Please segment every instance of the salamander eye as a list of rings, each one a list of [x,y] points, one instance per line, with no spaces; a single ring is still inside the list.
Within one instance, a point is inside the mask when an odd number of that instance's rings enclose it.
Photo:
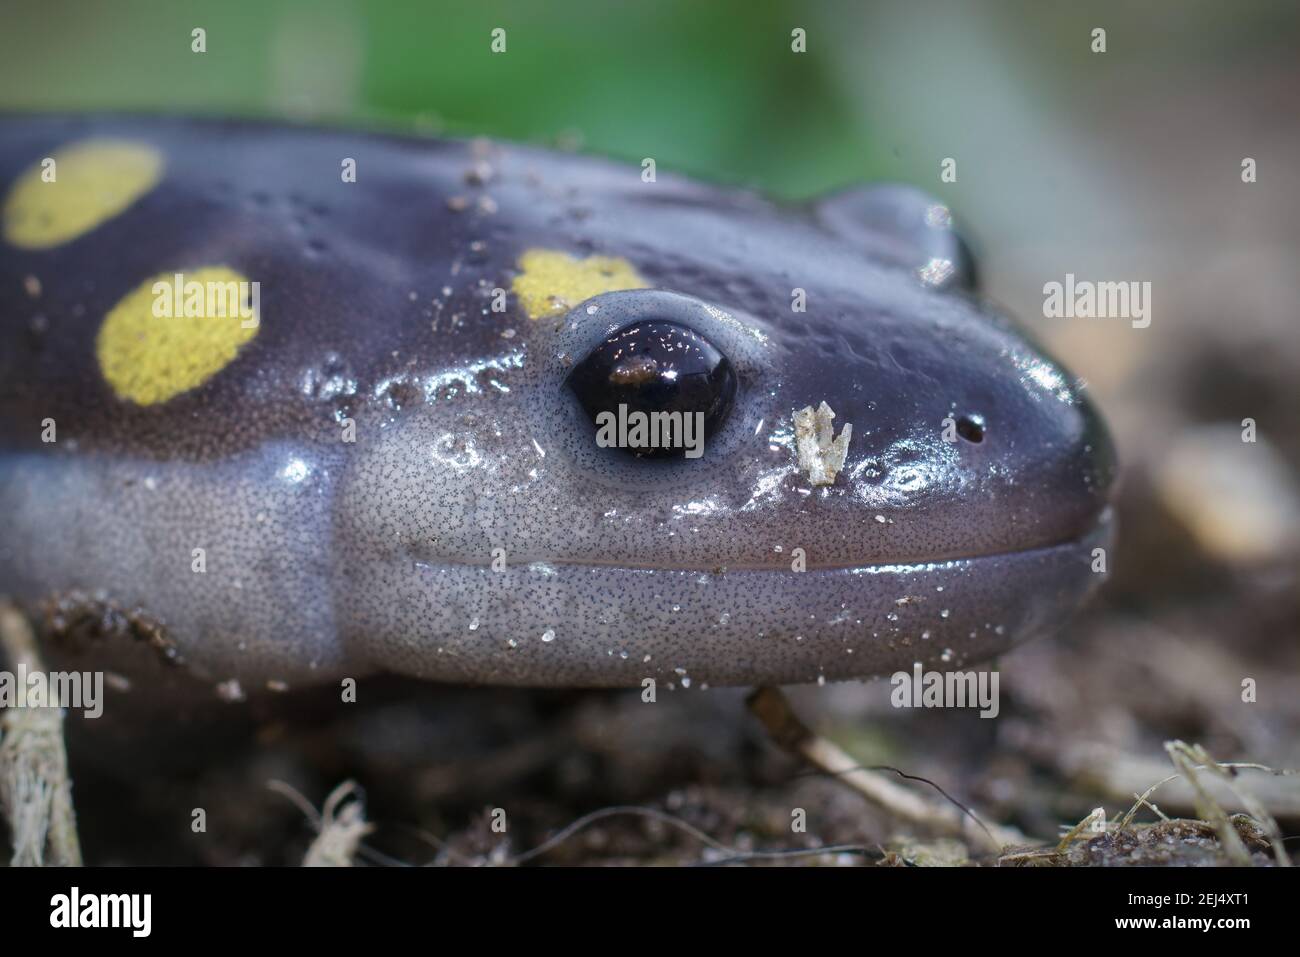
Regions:
[[[618,445],[638,457],[699,457],[703,441],[717,433],[734,404],[738,379],[730,361],[709,340],[691,328],[666,320],[649,320],[627,325],[608,336],[574,367],[566,382],[593,423],[598,445]]]

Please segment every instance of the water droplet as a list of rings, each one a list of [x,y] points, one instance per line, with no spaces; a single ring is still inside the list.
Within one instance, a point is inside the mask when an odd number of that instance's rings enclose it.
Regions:
[[[313,400],[328,401],[344,396],[354,395],[357,391],[357,382],[346,360],[336,352],[331,351],[324,354],[319,362],[303,370],[300,376],[299,384],[300,392],[306,397]]]

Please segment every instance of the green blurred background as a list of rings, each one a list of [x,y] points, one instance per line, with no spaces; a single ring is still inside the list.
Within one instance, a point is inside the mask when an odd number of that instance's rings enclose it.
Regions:
[[[1003,105],[1016,110],[1023,99],[1047,100],[1098,73],[1088,46],[1088,28],[1102,22],[1111,31],[1107,70],[1212,68],[1243,59],[1293,57],[1297,11],[1291,3],[1149,3],[1139,4],[957,3],[648,2],[349,2],[345,0],[259,0],[252,2],[5,0],[0,42],[0,108],[15,110],[136,110],[288,117],[347,124],[377,124],[568,145],[636,160],[652,154],[663,167],[757,186],[781,196],[802,196],[856,179],[888,177],[934,184],[945,131],[982,121],[965,104],[998,98],[1009,77],[1018,95]],[[808,54],[792,54],[790,32],[797,26],[808,31]],[[489,52],[490,30],[507,29],[507,53]],[[190,52],[190,30],[207,30],[207,54]]]
[[[48,2],[20,4],[8,12],[0,64],[0,105],[12,109],[134,109],[286,117],[333,122],[393,125],[458,135],[477,134],[572,146],[638,160],[653,153],[664,166],[759,183],[782,192],[797,192],[874,171],[885,161],[870,146],[869,123],[839,86],[826,57],[792,55],[790,30],[813,25],[794,3],[535,3],[364,3],[333,0],[275,0],[254,3]],[[190,30],[198,25],[207,30],[208,52],[201,56],[190,52]],[[489,35],[496,26],[506,29],[506,53],[492,54]]]

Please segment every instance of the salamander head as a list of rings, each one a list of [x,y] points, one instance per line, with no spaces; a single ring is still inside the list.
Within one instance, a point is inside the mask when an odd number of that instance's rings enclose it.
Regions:
[[[607,255],[596,258],[540,246],[523,250],[513,288],[530,317],[524,341],[473,371],[476,397],[424,407],[363,473],[370,493],[353,528],[393,561],[415,568],[402,594],[440,596],[384,618],[383,658],[400,669],[422,671],[424,656],[406,638],[437,617],[440,650],[429,667],[462,679],[525,683],[638,684],[645,676],[715,683],[793,682],[869,676],[924,662],[975,661],[1063,622],[1100,579],[1094,550],[1108,541],[1107,497],[1114,464],[1104,427],[1074,378],[971,294],[969,257],[933,204],[909,190],[887,187],[838,195],[807,215],[683,192],[666,196],[621,187],[605,195],[587,186],[584,236]],[[679,430],[654,435],[654,413],[676,413]],[[401,528],[397,550],[383,537]]]

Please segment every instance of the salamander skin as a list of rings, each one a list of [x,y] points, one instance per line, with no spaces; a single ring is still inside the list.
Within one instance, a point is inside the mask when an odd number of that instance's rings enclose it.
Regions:
[[[1065,622],[1100,580],[1093,551],[1111,540],[1107,498],[1115,466],[1105,428],[1074,378],[971,292],[966,251],[932,203],[906,187],[858,188],[797,208],[631,166],[532,149],[231,122],[109,117],[0,117],[0,192],[7,202],[0,256],[0,587],[45,625],[52,648],[93,643],[88,661],[129,674],[169,674],[157,650],[203,681],[279,687],[386,670],[443,681],[534,686],[638,686],[647,678],[689,686],[834,680],[973,663]],[[733,407],[699,459],[651,459],[596,445],[594,427],[565,383],[568,372],[612,332],[643,320],[669,320],[705,336],[731,363],[738,381]],[[255,328],[236,334],[229,320],[151,317],[131,294],[152,279],[219,268],[260,285]],[[824,401],[853,435],[835,483],[814,487],[797,462],[792,414]],[[38,181],[44,158],[56,159],[57,180]]]

